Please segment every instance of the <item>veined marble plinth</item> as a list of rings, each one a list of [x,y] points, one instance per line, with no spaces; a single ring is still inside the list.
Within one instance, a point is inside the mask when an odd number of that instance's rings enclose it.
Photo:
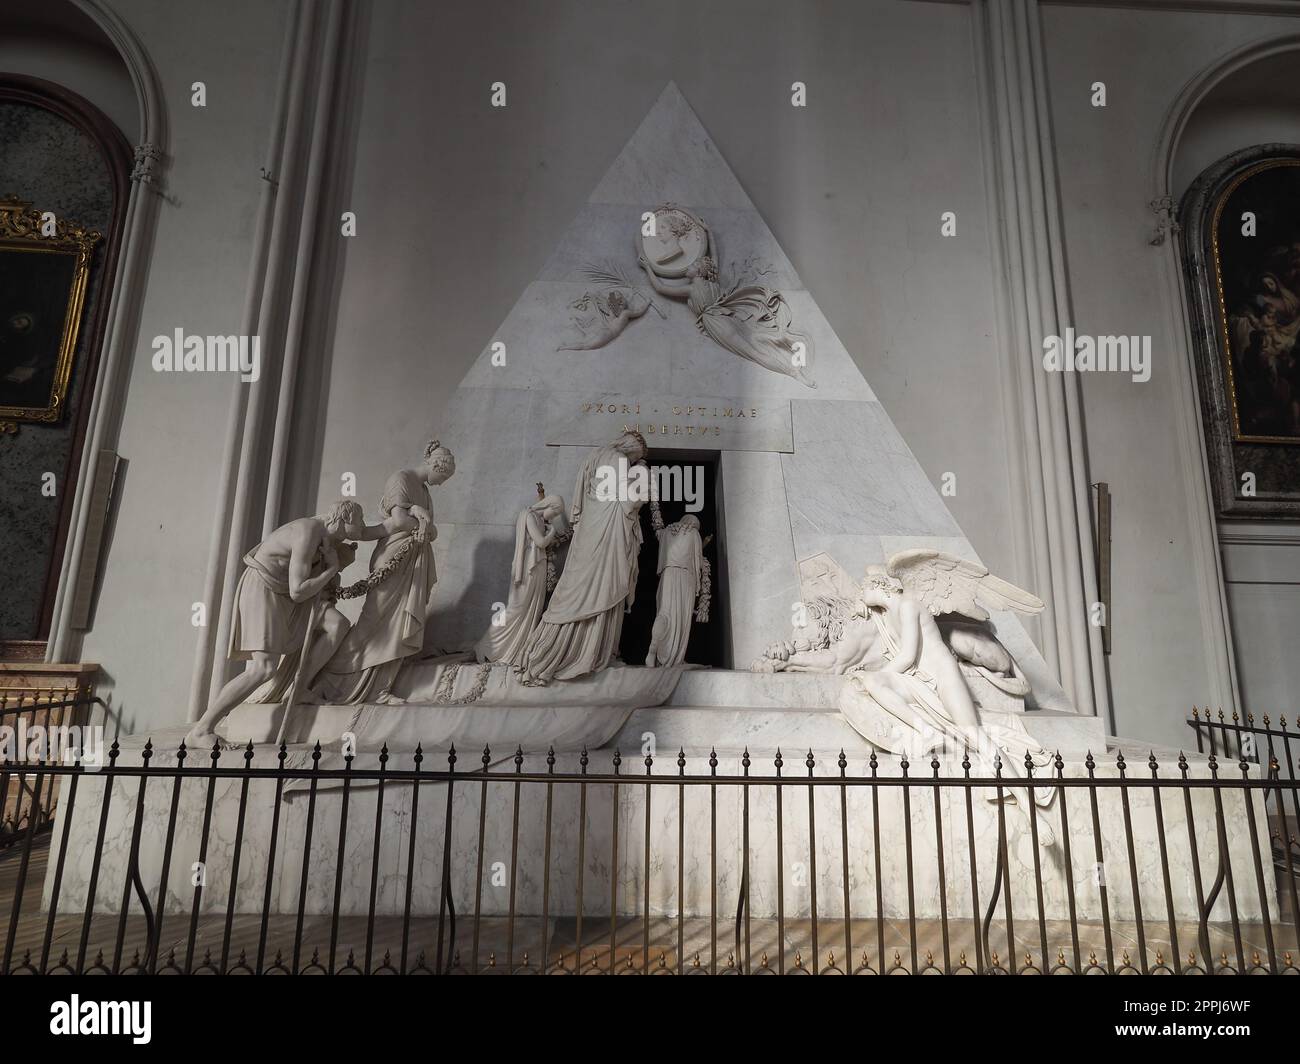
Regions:
[[[811,748],[826,757],[844,749],[847,755],[866,758],[874,747],[847,724],[836,708],[844,677],[812,673],[763,673],[682,666],[664,669],[617,665],[595,676],[544,687],[521,686],[505,665],[487,667],[468,662],[430,661],[406,669],[394,690],[409,701],[402,705],[302,705],[295,708],[287,735],[293,743],[337,744],[345,732],[354,735],[358,751],[413,750],[418,742],[427,750],[441,750],[454,741],[463,752],[488,746],[503,756],[518,747],[531,752],[593,750],[604,747],[638,751],[652,732],[660,749],[683,749],[706,757],[710,747],[739,753],[751,743],[756,750],[801,752]],[[1046,749],[1077,758],[1106,749],[1101,718],[1049,710],[1020,711],[985,707],[980,712],[992,722],[1013,714]],[[221,730],[230,742],[270,743],[278,734],[283,707],[271,704],[246,704],[234,710]],[[465,702],[481,680],[484,689],[473,702]]]
[[[813,749],[821,757],[836,755],[841,748],[851,757],[867,757],[875,747],[848,725],[837,709],[843,676],[819,673],[763,673],[710,669],[687,669],[663,706],[634,713],[612,743],[624,749],[639,749],[638,730],[654,732],[659,750],[703,750],[706,756],[710,746],[739,753],[746,745],[770,755],[778,746],[789,755]],[[995,723],[1014,716],[1043,747],[1069,758],[1083,758],[1089,751],[1099,755],[1107,746],[1101,718],[1054,710],[1021,711],[1002,704],[980,708],[983,718]]]
[[[293,710],[285,737],[295,743],[337,744],[346,733],[353,736],[356,750],[377,751],[386,744],[391,750],[439,749],[456,742],[463,749],[479,749],[485,744],[507,753],[517,748],[572,751],[603,746],[621,729],[634,709],[661,704],[671,695],[683,666],[646,668],[617,665],[583,678],[542,687],[524,685],[506,664],[482,665],[457,658],[416,663],[403,669],[392,692],[408,701],[398,705],[298,705]],[[220,730],[228,741],[263,743],[276,739],[284,712],[282,704],[249,704],[236,707]]]
[[[809,786],[804,758],[811,729],[834,728],[830,714],[806,707],[751,716],[745,733],[718,749],[718,776],[739,776],[743,771],[735,747],[748,744],[752,758],[748,789],[750,912],[759,918],[776,914],[778,876],[787,917],[808,915],[815,882],[818,916],[833,918],[841,913],[846,865],[852,913],[862,918],[876,914],[877,865],[884,916],[908,915],[908,827],[910,823],[912,911],[920,918],[939,917],[941,893],[951,920],[972,918],[970,854],[974,851],[981,912],[992,886],[1000,809],[987,793],[951,789],[934,790],[928,765],[911,767],[912,786],[902,787],[897,759],[881,757],[878,783],[838,787],[837,743],[820,754]],[[731,708],[665,707],[635,712],[617,739],[623,756],[620,782],[552,784],[549,913],[572,915],[577,907],[578,851],[583,846],[583,910],[589,917],[608,912],[612,890],[620,914],[641,913],[646,819],[650,832],[649,895],[653,914],[707,915],[715,883],[720,912],[734,912],[744,862],[744,788],[734,783],[708,784],[707,745],[672,736],[679,724],[701,739],[733,719]],[[234,908],[239,912],[260,912],[269,874],[272,912],[295,913],[304,860],[309,871],[306,909],[325,914],[333,908],[335,869],[343,864],[339,912],[359,916],[369,911],[373,861],[378,853],[376,912],[391,915],[403,912],[411,835],[416,836],[412,912],[437,913],[442,882],[447,784],[421,784],[418,816],[412,812],[412,783],[354,784],[348,790],[346,834],[340,855],[341,787],[318,787],[310,842],[305,838],[311,751],[303,745],[290,750],[287,764],[304,775],[280,795],[277,852],[269,862],[275,781],[255,778],[249,784]],[[449,872],[457,912],[507,913],[513,872],[516,914],[541,912],[548,788],[543,781],[514,783],[507,751],[483,797],[480,778],[454,783]],[[1100,919],[1101,885],[1106,885],[1111,919],[1132,919],[1134,910],[1121,791],[1098,789],[1096,839],[1088,790],[1065,790],[1072,864],[1067,868],[1061,843],[1040,850],[1046,919],[1067,919],[1072,881],[1078,919]],[[233,777],[214,784],[202,911],[226,910],[243,781]],[[79,783],[64,871],[59,911],[75,911],[85,904],[105,776],[86,775]],[[94,908],[115,912],[125,880],[139,780],[122,777],[114,786]],[[167,896],[168,911],[187,911],[193,894],[192,870],[199,853],[208,780],[192,779],[182,789]],[[1140,901],[1148,918],[1165,917],[1164,883],[1151,789],[1133,786],[1128,792]],[[1182,790],[1168,789],[1162,803],[1174,911],[1179,920],[1196,920],[1195,888]],[[1235,790],[1223,804],[1239,917],[1247,922],[1261,916],[1245,803]],[[172,784],[159,779],[146,787],[139,869],[150,900],[157,896]],[[1033,854],[1020,813],[1006,806],[1012,906],[1019,919],[1037,916]],[[1218,863],[1213,792],[1189,789],[1203,880],[1211,883]],[[780,845],[772,753],[778,744],[785,752]],[[590,751],[590,774],[610,772],[614,749]],[[1258,839],[1268,839],[1259,791],[1250,802]],[[1116,776],[1113,750],[1096,751],[1100,778]],[[667,782],[646,784],[643,749],[657,748],[653,771]],[[677,896],[679,824],[684,824],[684,894]],[[862,749],[846,750],[850,775],[867,775]],[[678,746],[687,747],[689,776],[678,790],[676,758]],[[1157,751],[1164,777],[1176,778],[1176,751]],[[1037,814],[1061,835],[1061,801]],[[557,754],[556,772],[578,773],[577,754]],[[445,770],[446,756],[427,749],[423,771]],[[274,766],[275,749],[259,745],[253,766]],[[1080,758],[1070,756],[1063,767],[1067,778],[1087,775]],[[480,767],[470,748],[461,748],[457,772]],[[138,761],[142,742],[126,740],[121,763]],[[545,773],[544,754],[530,750],[524,769]],[[180,741],[180,732],[155,737],[155,748],[166,751]],[[342,768],[339,752],[326,750],[321,768]],[[362,751],[353,768],[374,768],[378,757]],[[1228,919],[1227,900],[1221,895],[1210,918]],[[389,769],[410,768],[410,756],[392,755]],[[1205,760],[1191,764],[1192,779],[1208,776]],[[517,868],[510,867],[517,813]],[[1145,764],[1135,758],[1130,776],[1145,775]],[[50,868],[56,867],[61,838],[57,831]],[[486,805],[481,853],[478,845],[482,804]],[[168,764],[172,755],[158,753],[153,764]],[[240,751],[222,755],[242,764]]]

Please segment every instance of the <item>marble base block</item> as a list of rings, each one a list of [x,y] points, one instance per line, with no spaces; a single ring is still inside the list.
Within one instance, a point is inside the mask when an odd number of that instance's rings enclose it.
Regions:
[[[617,738],[622,758],[620,782],[512,781],[513,757],[495,764],[486,791],[480,778],[454,783],[449,854],[450,888],[458,914],[539,914],[549,855],[549,915],[574,915],[579,905],[587,916],[608,914],[612,896],[620,914],[642,913],[647,883],[652,914],[707,915],[715,886],[720,914],[734,913],[747,853],[752,916],[774,916],[780,896],[787,918],[811,913],[831,919],[843,913],[845,876],[853,915],[875,916],[879,889],[884,916],[973,920],[972,858],[982,919],[994,878],[999,810],[1006,819],[1012,907],[1018,920],[1037,917],[1035,855],[1041,868],[1045,918],[1069,919],[1071,891],[1078,919],[1100,920],[1104,885],[1111,919],[1134,918],[1134,886],[1148,920],[1166,918],[1165,883],[1151,788],[1128,787],[1130,833],[1119,788],[1069,789],[1036,816],[1058,836],[1051,846],[1032,847],[1023,805],[996,804],[992,789],[934,788],[929,766],[912,765],[910,786],[901,785],[897,759],[881,757],[877,784],[838,785],[838,742],[819,757],[808,785],[808,726],[830,729],[835,721],[816,711],[763,712],[717,753],[719,778],[744,774],[733,740],[749,743],[749,785],[707,781],[710,747],[695,738],[726,733],[732,711],[715,707],[708,714],[668,707],[635,713]],[[269,876],[271,912],[295,913],[306,862],[306,912],[365,915],[371,903],[382,916],[403,913],[411,835],[415,835],[412,913],[437,914],[441,903],[447,784],[421,784],[417,811],[411,782],[319,784],[308,838],[310,751],[294,747],[286,764],[304,775],[285,784],[277,803],[274,779],[252,779],[244,797],[241,779],[190,779],[182,785],[165,903],[169,913],[188,911],[193,899],[209,788],[212,802],[200,910],[224,913],[234,881],[236,912],[261,912]],[[1198,918],[1185,803],[1190,800],[1203,881],[1208,888],[1218,864],[1214,793],[1205,787],[1162,791],[1170,897],[1178,920]],[[59,899],[60,912],[77,912],[86,904],[106,776],[89,774],[79,780]],[[123,893],[140,780],[121,776],[113,786],[93,908],[116,912]],[[1251,921],[1261,915],[1249,821],[1240,789],[1222,794],[1226,833],[1239,917]],[[151,905],[157,897],[173,782],[151,778],[146,786],[139,866]],[[613,748],[590,751],[588,774],[610,773]],[[1260,792],[1250,792],[1256,836],[1268,839]],[[785,787],[775,788],[771,750],[783,747]],[[677,781],[679,747],[702,782]],[[422,771],[446,770],[446,754],[426,749]],[[1098,778],[1116,776],[1113,750],[1098,754]],[[555,772],[579,773],[578,754],[557,754]],[[473,750],[458,751],[457,773],[481,768]],[[868,775],[860,750],[846,751],[850,775]],[[1162,776],[1176,778],[1176,752],[1159,752]],[[255,747],[253,767],[275,765],[274,748]],[[524,771],[546,773],[545,755],[530,751]],[[125,741],[119,764],[138,761],[141,743]],[[1079,757],[1064,760],[1067,779],[1088,774]],[[646,783],[644,757],[653,749],[656,784]],[[1227,897],[1220,896],[1210,918],[1228,919]],[[353,769],[378,767],[376,756],[362,752]],[[159,750],[176,745],[180,733],[155,737]],[[320,768],[342,768],[338,754],[327,751]],[[50,879],[60,857],[61,831],[56,829]],[[388,770],[412,767],[408,756],[393,756]],[[1129,778],[1146,777],[1145,762],[1135,758]],[[1195,761],[1190,778],[1207,777],[1206,762]],[[243,752],[229,750],[222,759],[242,765]],[[1064,848],[1063,812],[1068,821],[1069,855]],[[155,754],[154,765],[171,763],[171,756]],[[235,839],[243,822],[237,868]],[[1263,903],[1276,912],[1270,890]]]
[[[836,709],[844,677],[817,673],[765,673],[712,669],[686,669],[663,707],[641,710],[611,743],[624,743],[637,726],[648,727],[660,738],[661,746],[711,746],[740,752],[748,743],[769,755],[777,748],[802,753],[811,748],[821,756],[834,755],[841,749],[851,756],[868,757],[874,746],[850,727]],[[1107,746],[1102,719],[1059,710],[1030,710],[1001,704],[981,707],[981,717],[992,722],[1004,722],[1012,715],[1045,749],[1081,759],[1090,751],[1098,756]]]
[[[386,745],[393,750],[433,749],[455,742],[466,748],[488,745],[507,753],[517,747],[576,751],[603,746],[620,730],[634,709],[661,704],[670,696],[684,666],[636,667],[617,665],[578,680],[546,686],[522,685],[507,664],[482,665],[456,658],[422,662],[405,667],[394,686],[394,694],[406,700],[401,704],[303,704],[295,707],[285,733],[289,742],[336,744],[347,734],[356,750],[377,752]],[[285,712],[281,704],[246,703],[235,708],[219,729],[226,740],[242,744],[274,742]]]
[[[404,670],[396,692],[408,700],[402,705],[302,705],[295,707],[287,733],[290,742],[336,744],[344,734],[352,735],[357,750],[376,753],[386,743],[390,750],[440,749],[455,741],[463,750],[489,745],[500,754],[523,750],[579,752],[583,747],[641,748],[641,732],[652,731],[667,746],[741,751],[751,740],[762,751],[811,747],[820,754],[870,755],[872,745],[847,725],[836,708],[844,677],[810,673],[759,674],[746,671],[680,666],[650,669],[622,664],[582,680],[531,688],[512,682],[506,665],[485,667],[470,663],[423,662]],[[986,720],[1000,721],[1012,714],[1047,749],[1073,758],[1106,749],[1102,719],[1058,710],[1024,710],[1005,706],[980,709]],[[275,740],[284,711],[276,704],[245,704],[232,712],[220,729],[228,741],[266,743]],[[476,682],[485,688],[472,701]]]

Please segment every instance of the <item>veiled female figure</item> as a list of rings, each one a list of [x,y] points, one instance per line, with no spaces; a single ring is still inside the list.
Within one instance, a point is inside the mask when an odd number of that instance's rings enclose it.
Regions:
[[[442,484],[455,473],[455,461],[451,451],[435,440],[426,447],[424,463],[417,468],[400,470],[388,478],[380,506],[386,520],[396,515],[400,530],[378,541],[370,559],[370,586],[361,613],[325,670],[339,679],[335,701],[341,704],[363,703],[400,704],[403,700],[390,694],[393,682],[404,659],[422,651],[427,605],[436,580],[432,545],[437,533],[433,520],[429,486]]]
[[[639,513],[643,500],[602,489],[611,471],[623,470],[644,460],[647,449],[645,438],[633,429],[608,446],[592,450],[578,475],[571,505],[571,522],[574,532],[563,571],[548,606],[521,650],[510,659],[526,685],[544,685],[554,680],[575,679],[604,669],[617,654],[625,610],[634,600],[641,532]]]
[[[482,662],[506,662],[521,651],[542,616],[548,590],[547,550],[568,532],[562,496],[552,494],[523,509],[517,518],[515,544],[508,597],[504,609],[494,616],[486,631],[474,647],[475,658]]]

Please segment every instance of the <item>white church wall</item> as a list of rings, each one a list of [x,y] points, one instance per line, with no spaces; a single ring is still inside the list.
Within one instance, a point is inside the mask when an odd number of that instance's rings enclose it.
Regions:
[[[165,90],[171,141],[158,226],[155,236],[118,450],[128,464],[119,484],[116,522],[106,554],[94,627],[86,636],[81,657],[105,665],[104,688],[122,717],[123,731],[138,732],[184,720],[197,630],[191,624],[192,604],[203,598],[204,571],[233,382],[229,374],[157,373],[151,368],[152,338],[183,328],[188,335],[239,333],[271,107],[284,26],[284,5],[248,1],[219,5],[178,5],[159,0],[116,0],[115,6],[149,51]],[[207,107],[191,107],[191,84],[206,82]]]
[[[1217,59],[1248,42],[1295,31],[1295,20],[1274,17],[1055,5],[1043,5],[1042,15],[1075,324],[1079,333],[1151,335],[1153,372],[1148,383],[1134,384],[1126,374],[1087,374],[1082,379],[1091,479],[1109,483],[1114,505],[1111,684],[1118,734],[1174,744],[1187,743],[1190,733],[1182,721],[1211,685],[1205,666],[1208,635],[1200,615],[1197,561],[1191,549],[1188,525],[1204,517],[1192,504],[1184,477],[1181,454],[1178,427],[1182,350],[1171,327],[1183,310],[1171,306],[1157,248],[1149,245],[1157,220],[1149,205],[1156,148],[1169,107],[1185,84]],[[1091,106],[1092,84],[1106,83],[1107,107]]]
[[[1295,693],[1300,690],[1300,660],[1295,652],[1295,633],[1300,630],[1300,526],[1293,522],[1224,522],[1220,532],[1229,605],[1232,614],[1239,679],[1245,708],[1259,720],[1267,714],[1276,725],[1279,716],[1285,716],[1289,727],[1300,715]]]

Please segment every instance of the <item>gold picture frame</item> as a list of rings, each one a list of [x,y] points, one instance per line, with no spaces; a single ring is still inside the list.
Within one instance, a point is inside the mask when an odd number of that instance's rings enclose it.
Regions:
[[[31,203],[10,196],[0,199],[0,425],[12,433],[20,422],[56,424],[64,414],[80,330],[93,252],[101,233],[33,207]]]
[[[1236,174],[1221,191],[1214,202],[1210,222],[1210,252],[1217,333],[1227,394],[1227,411],[1230,421],[1231,440],[1235,443],[1286,444],[1294,446],[1300,443],[1300,434],[1283,435],[1269,432],[1252,431],[1243,424],[1243,398],[1240,394],[1237,361],[1242,354],[1232,327],[1233,309],[1230,303],[1229,285],[1225,283],[1222,239],[1225,209],[1234,195],[1242,185],[1264,173],[1300,168],[1300,158],[1273,158],[1255,164]],[[1265,274],[1267,264],[1262,254],[1248,265],[1257,273]],[[1300,221],[1291,223],[1298,226],[1293,235],[1300,235]],[[1265,239],[1260,237],[1259,242],[1264,245]]]

